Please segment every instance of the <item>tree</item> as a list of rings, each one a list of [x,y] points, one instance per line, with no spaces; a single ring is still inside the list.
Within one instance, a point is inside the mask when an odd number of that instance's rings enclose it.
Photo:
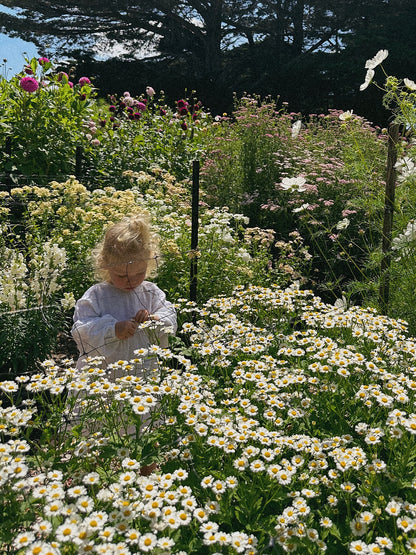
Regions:
[[[359,106],[363,115],[374,106],[374,98],[358,93],[365,61],[382,47],[391,50],[390,62],[413,77],[416,69],[414,0],[302,0],[149,0],[39,0],[35,3],[31,0],[2,0],[1,4],[9,8],[8,13],[0,12],[1,31],[33,40],[41,52],[55,59],[66,56],[91,65],[95,58],[117,58],[119,69],[124,61],[129,72],[128,83],[132,80],[132,62],[137,64],[138,71],[144,70],[152,75],[163,74],[170,82],[170,87],[203,92],[209,105],[228,109],[234,92],[251,92],[276,96],[288,101],[295,110],[324,110],[330,107],[354,108]],[[105,70],[105,64],[99,64],[100,76]],[[115,67],[110,60],[107,66]]]

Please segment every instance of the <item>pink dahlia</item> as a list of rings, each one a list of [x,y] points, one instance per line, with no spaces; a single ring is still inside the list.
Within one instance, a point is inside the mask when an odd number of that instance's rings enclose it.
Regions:
[[[20,84],[21,88],[27,92],[31,93],[36,91],[39,87],[39,83],[38,82],[35,78],[31,77],[24,77],[20,80]]]
[[[46,57],[42,57],[38,59],[39,64],[42,66],[50,62],[50,60]]]
[[[91,83],[90,79],[87,77],[81,77],[78,82],[81,87],[83,87],[85,85],[90,85]]]

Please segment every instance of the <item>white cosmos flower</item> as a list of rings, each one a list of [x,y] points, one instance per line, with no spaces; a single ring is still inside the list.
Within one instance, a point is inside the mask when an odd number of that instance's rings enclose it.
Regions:
[[[373,58],[366,61],[365,66],[366,69],[373,70],[379,65],[387,58],[388,54],[388,50],[379,50],[375,56]]]
[[[366,75],[364,83],[360,85],[360,91],[362,91],[366,89],[372,80],[374,76],[375,73],[373,69],[368,69]]]
[[[335,307],[341,310],[345,310],[348,308],[348,304],[346,299],[345,296],[340,297],[342,298],[337,298],[334,304]]]
[[[292,210],[294,214],[305,210],[309,207],[309,203],[304,203],[299,207]]]
[[[293,139],[296,139],[298,136],[302,125],[302,121],[301,120],[297,120],[292,126],[291,131],[291,135]]]
[[[416,83],[413,81],[407,78],[404,78],[404,82],[405,86],[411,90],[412,90],[416,91]]]
[[[345,218],[341,220],[336,224],[336,229],[338,230],[342,230],[347,228],[349,226],[350,222],[348,218]]]
[[[353,115],[353,110],[347,110],[339,115],[339,119],[342,121],[347,121],[351,119]]]
[[[413,160],[409,156],[404,156],[397,161],[395,165],[395,169],[399,172],[398,181],[402,182],[409,178],[416,176],[416,166]]]
[[[291,178],[286,178],[288,177],[283,178],[281,184],[280,182],[280,187],[285,190],[293,192],[297,191],[298,192],[302,192],[306,190],[306,187],[304,186],[306,182],[305,178],[298,176],[299,177]]]

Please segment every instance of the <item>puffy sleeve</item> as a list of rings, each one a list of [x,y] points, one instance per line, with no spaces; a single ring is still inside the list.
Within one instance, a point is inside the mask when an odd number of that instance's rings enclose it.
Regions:
[[[95,295],[87,292],[81,299],[77,301],[74,313],[74,323],[71,332],[76,343],[81,356],[101,356],[110,357],[116,347],[118,341],[115,335],[115,330],[116,318],[108,313],[101,314]]]

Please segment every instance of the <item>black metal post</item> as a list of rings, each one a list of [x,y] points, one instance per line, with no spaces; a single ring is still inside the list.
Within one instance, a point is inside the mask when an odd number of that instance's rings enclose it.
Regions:
[[[190,257],[191,261],[190,274],[190,300],[196,302],[197,298],[197,272],[198,250],[198,238],[199,216],[199,161],[195,160],[193,163],[192,188],[192,202],[191,225],[191,246]]]
[[[382,249],[383,257],[381,263],[381,277],[379,293],[379,302],[382,313],[387,315],[388,311],[390,288],[390,275],[391,253],[392,234],[396,179],[397,172],[395,166],[397,159],[397,146],[399,135],[399,126],[396,122],[389,126],[388,153],[386,177],[384,219],[383,226]]]
[[[5,153],[7,157],[11,157],[12,151],[12,141],[11,136],[6,136],[5,145]],[[6,189],[10,192],[13,182],[10,173],[8,173],[5,177],[5,181]]]
[[[79,178],[82,174],[82,165],[83,153],[83,149],[81,145],[77,145],[76,147],[75,162],[75,177]]]

